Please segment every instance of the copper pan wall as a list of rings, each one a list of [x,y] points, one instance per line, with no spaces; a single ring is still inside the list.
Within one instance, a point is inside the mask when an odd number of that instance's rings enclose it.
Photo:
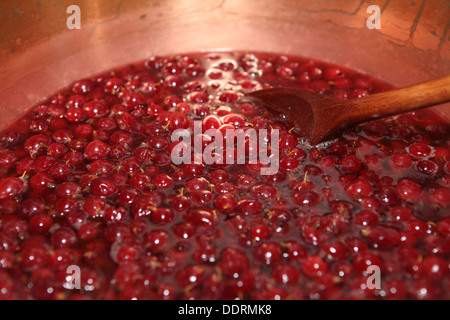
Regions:
[[[399,86],[403,86],[442,75],[450,74],[450,44],[448,30],[450,18],[450,8],[447,0],[313,0],[130,0],[72,1],[50,0],[21,0],[17,1],[3,1],[0,5],[0,128],[4,127],[33,104],[78,79],[90,76],[114,67],[146,58],[153,54],[165,54],[216,49],[233,49],[281,52],[307,56],[332,62],[366,72]],[[68,30],[66,20],[71,15],[66,12],[67,6],[77,4],[81,10],[81,30]],[[368,29],[365,22],[370,15],[367,11],[368,5],[378,5],[381,9],[381,29]],[[450,106],[441,109],[450,117]]]

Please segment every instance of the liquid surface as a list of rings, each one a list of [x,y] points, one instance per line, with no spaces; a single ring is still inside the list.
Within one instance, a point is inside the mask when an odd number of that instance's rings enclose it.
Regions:
[[[156,57],[88,79],[81,80],[38,105],[0,134],[0,299],[263,299],[448,299],[450,290],[449,262],[450,248],[450,124],[425,110],[362,124],[334,141],[313,148],[301,138],[285,116],[273,113],[245,97],[245,93],[269,87],[286,86],[308,89],[342,99],[351,99],[391,89],[390,85],[348,69],[304,58],[266,53],[220,52]],[[194,122],[202,123],[202,130],[244,129],[279,133],[278,142],[267,139],[268,152],[280,157],[275,175],[261,175],[262,163],[249,163],[249,140],[232,145],[235,152],[245,146],[246,164],[174,163],[172,151],[185,143],[171,140],[177,130],[190,130],[192,143],[200,141],[204,149],[211,141],[208,135],[194,135]]]

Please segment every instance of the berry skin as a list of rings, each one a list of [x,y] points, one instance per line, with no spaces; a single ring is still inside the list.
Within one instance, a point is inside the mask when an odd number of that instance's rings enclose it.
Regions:
[[[231,193],[227,193],[221,195],[217,197],[214,203],[216,208],[222,213],[226,214],[231,212],[236,208],[237,204],[236,197]]]
[[[53,223],[53,219],[49,216],[44,214],[37,214],[39,215],[35,215],[29,220],[28,224],[28,228],[31,232],[36,233],[44,234],[49,230]]]
[[[365,180],[358,178],[353,181],[346,187],[346,191],[349,196],[353,199],[356,200],[368,197],[372,194],[373,190],[373,189],[369,182]]]
[[[117,188],[113,182],[109,179],[107,178],[98,178],[94,180],[93,180],[90,187],[91,193],[94,196],[98,196],[107,197],[111,196],[117,192]]]
[[[362,165],[361,161],[355,156],[350,155],[343,157],[340,161],[340,169],[346,173],[355,173],[359,171],[361,169]]]
[[[430,156],[432,154],[433,150],[431,147],[423,143],[415,143],[411,145],[410,145],[408,149],[408,152],[413,156],[417,158],[426,158]]]
[[[7,177],[9,178],[5,178],[0,181],[0,200],[3,200],[10,199],[21,194],[24,190],[24,183],[21,179],[13,177]]]
[[[294,284],[298,282],[300,275],[299,271],[294,266],[287,264],[279,264],[273,269],[272,273],[272,277],[274,278],[276,282],[283,284]]]
[[[255,258],[259,261],[265,264],[270,265],[274,264],[278,262],[282,259],[282,253],[281,248],[277,244],[269,242],[265,242],[256,248],[254,252]]]
[[[101,141],[93,141],[88,144],[85,149],[85,154],[86,158],[90,160],[94,160],[101,159],[106,157],[108,153],[109,146],[105,143]]]
[[[417,200],[420,196],[422,192],[422,187],[417,183],[409,179],[405,178],[405,179],[400,180],[396,186],[396,189],[400,197],[404,200],[409,202],[413,202]]]
[[[85,103],[83,107],[83,110],[88,117],[93,118],[101,118],[107,115],[107,114],[109,110],[108,106],[106,102],[102,100],[96,100]]]

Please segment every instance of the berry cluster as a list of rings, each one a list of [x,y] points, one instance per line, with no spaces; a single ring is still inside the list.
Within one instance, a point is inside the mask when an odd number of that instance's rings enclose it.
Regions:
[[[156,57],[77,82],[38,105],[0,134],[0,299],[9,299],[366,299],[448,299],[450,290],[450,153],[449,124],[430,112],[420,111],[363,124],[334,141],[313,147],[301,138],[284,115],[275,114],[245,97],[245,93],[267,87],[288,86],[311,90],[342,99],[351,99],[390,89],[387,84],[347,69],[304,58],[276,54],[225,52]],[[171,155],[182,141],[172,141],[171,136],[176,129],[191,129],[195,120],[202,121],[203,130],[250,129],[279,130],[279,171],[273,175],[259,175],[262,164],[172,164]],[[72,265],[79,266],[81,287],[72,289],[67,268]],[[380,288],[368,286],[369,266],[380,267]],[[200,139],[204,149],[211,140],[205,133],[191,139]]]

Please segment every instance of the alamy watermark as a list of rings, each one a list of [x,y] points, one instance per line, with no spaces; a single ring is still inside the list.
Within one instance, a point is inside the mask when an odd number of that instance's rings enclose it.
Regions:
[[[69,30],[77,29],[81,29],[81,10],[79,6],[75,5],[71,5],[66,8],[66,13],[71,15],[66,19],[66,25]],[[367,7],[366,12],[367,14],[371,14],[366,21],[366,25],[368,29],[381,29],[381,10],[379,6],[375,5],[371,5]]]
[[[71,265],[67,267],[66,272],[65,282],[63,283],[63,287],[70,290],[77,289],[81,289],[81,270],[79,266],[75,265]]]
[[[366,283],[367,288],[372,290],[375,289],[381,290],[381,271],[379,266],[375,265],[370,265],[369,267],[368,265],[366,272],[368,276]]]
[[[217,129],[209,129],[203,132],[202,127],[202,121],[194,121],[193,134],[193,142],[192,139],[192,132],[188,129],[178,129],[173,132],[171,138],[172,142],[181,141],[171,150],[171,159],[174,164],[204,164],[208,165],[221,164],[231,165],[232,164],[261,164],[260,175],[272,175],[277,173],[279,168],[279,129],[255,129],[251,128],[241,129],[228,129],[224,132]]]

